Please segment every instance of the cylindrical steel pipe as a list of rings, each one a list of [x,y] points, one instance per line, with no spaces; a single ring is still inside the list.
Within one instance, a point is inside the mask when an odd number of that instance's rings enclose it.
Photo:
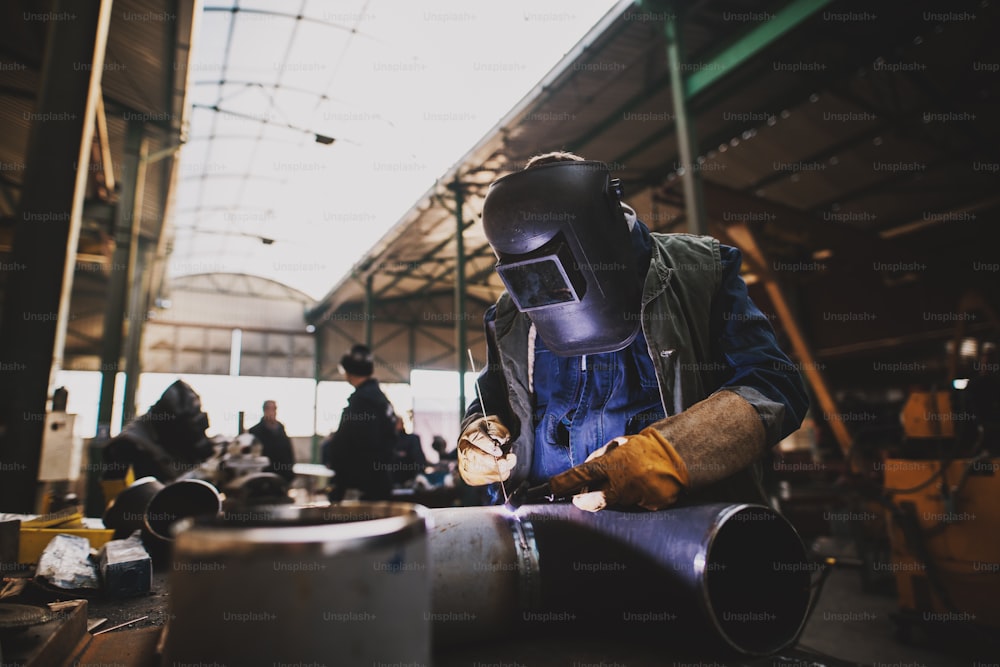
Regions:
[[[430,585],[428,576],[426,507],[401,503],[358,503],[325,507],[259,506],[226,513],[211,521],[197,519],[183,522],[177,530],[170,578],[169,621],[163,652],[163,665],[187,663],[245,665],[304,664],[349,665],[430,664]]]
[[[803,544],[792,526],[776,512],[764,506],[719,504],[679,507],[654,513],[584,512],[570,504],[524,505],[514,514],[502,507],[445,508],[431,511],[433,526],[429,541],[432,560],[434,640],[439,645],[509,636],[513,632],[582,632],[592,628],[625,636],[655,633],[675,644],[724,645],[728,650],[750,655],[767,655],[790,645],[800,632],[809,605],[810,568]]]
[[[138,479],[119,493],[105,511],[103,518],[103,522],[106,528],[115,530],[114,539],[125,539],[134,531],[144,529],[145,525],[146,509],[151,499],[164,488],[164,484],[154,477],[149,476]]]
[[[135,531],[140,529],[143,542],[157,568],[166,565],[169,561],[173,539],[172,528],[179,519],[201,516],[216,516],[220,512],[222,503],[220,494],[214,486],[202,480],[190,479],[178,480],[165,485],[154,477],[144,477],[136,481],[117,496],[104,515],[105,527],[115,529],[115,539],[126,538]]]
[[[176,481],[162,488],[150,499],[145,512],[145,527],[154,537],[168,541],[174,540],[170,530],[176,522],[183,518],[203,516],[216,516],[222,508],[221,497],[217,489],[208,482],[195,479],[185,479]]]

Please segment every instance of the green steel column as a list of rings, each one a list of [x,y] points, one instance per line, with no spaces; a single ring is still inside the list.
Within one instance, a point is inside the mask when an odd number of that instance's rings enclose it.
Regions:
[[[456,229],[456,272],[455,295],[456,327],[456,343],[457,365],[459,376],[459,416],[463,416],[467,407],[465,394],[464,377],[467,367],[467,340],[465,298],[465,263],[463,210],[464,202],[464,195],[461,184],[456,177],[451,187],[455,197]]]
[[[54,20],[45,25],[10,25],[12,33],[45,36],[37,99],[30,113],[30,130],[10,263],[17,269],[7,271],[0,335],[0,482],[0,509],[6,512],[27,513],[34,512],[44,423],[52,375],[60,366],[70,313],[70,298],[91,154],[91,144],[112,9],[112,0],[85,2],[59,0],[46,6],[56,16],[73,16],[72,20]],[[33,22],[25,11],[24,24]]]
[[[133,252],[135,272],[132,278],[127,317],[128,325],[125,348],[125,374],[123,408],[122,413],[123,423],[127,423],[136,417],[137,411],[136,398],[141,372],[141,341],[149,306],[147,298],[150,284],[150,273],[148,269],[153,259],[153,250],[137,240],[136,250]]]
[[[369,273],[366,277],[365,284],[365,344],[371,351],[373,343],[374,298],[373,281],[374,277],[373,273]]]
[[[409,370],[412,372],[416,364],[416,326],[410,326],[408,333],[408,358]]]
[[[140,238],[142,202],[144,198],[145,173],[149,163],[146,143],[140,145],[140,156],[136,181],[135,200],[137,204],[132,211],[131,219],[132,223],[127,273],[130,290],[128,297],[128,308],[126,316],[127,330],[125,349],[125,369],[124,392],[122,415],[123,425],[132,420],[136,415],[136,397],[141,371],[140,354],[141,338],[147,312],[146,296],[150,277],[147,269],[151,262],[151,258],[147,259],[145,250]]]
[[[102,374],[98,413],[98,436],[110,433],[116,377],[121,359],[126,297],[131,278],[129,269],[134,266],[136,245],[139,232],[139,223],[143,185],[137,181],[145,173],[140,157],[145,151],[144,124],[138,120],[128,120],[127,126],[120,195],[115,207],[114,233],[115,241],[104,321],[100,370]]]
[[[318,433],[318,391],[322,376],[322,333],[323,329],[322,324],[316,324],[313,332],[314,342],[314,410],[313,433],[311,444],[311,463],[320,463],[319,454],[320,437]]]
[[[704,201],[699,172],[694,161],[699,149],[693,125],[689,122],[688,111],[688,101],[684,81],[683,55],[681,35],[682,27],[680,20],[673,7],[665,19],[665,33],[668,67],[670,74],[671,89],[679,154],[681,160],[682,176],[682,183],[689,233],[707,235],[707,224]]]

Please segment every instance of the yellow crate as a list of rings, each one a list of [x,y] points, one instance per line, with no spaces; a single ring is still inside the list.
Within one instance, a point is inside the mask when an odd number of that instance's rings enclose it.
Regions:
[[[54,536],[60,534],[66,534],[88,538],[91,548],[98,549],[112,539],[114,533],[114,529],[74,528],[38,528],[26,527],[22,525],[19,537],[19,554],[18,559],[20,563],[37,563],[42,552]]]
[[[83,513],[73,510],[65,510],[39,516],[33,519],[22,521],[22,526],[34,528],[45,528],[64,527],[71,528],[83,527]]]

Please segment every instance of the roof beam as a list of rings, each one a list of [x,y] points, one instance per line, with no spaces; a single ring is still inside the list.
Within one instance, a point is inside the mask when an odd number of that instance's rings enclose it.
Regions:
[[[769,20],[762,23],[741,38],[718,53],[710,62],[687,77],[684,85],[686,98],[691,99],[737,69],[757,54],[773,44],[783,36],[831,2],[833,0],[794,0],[780,10]]]
[[[801,371],[807,378],[821,407],[829,421],[830,427],[845,457],[849,459],[853,439],[840,416],[839,408],[814,353],[792,308],[783,288],[774,272],[766,252],[760,246],[750,225],[743,224],[729,226],[727,231],[754,265],[756,270],[763,278],[764,286],[795,352],[800,362]]]
[[[356,35],[362,36],[371,39],[375,39],[370,35],[368,35],[348,26],[314,17],[307,16],[300,14],[270,10],[258,9],[236,6],[210,6],[204,7],[203,11],[208,12],[227,12],[236,15],[240,13],[254,14],[291,19],[297,21],[304,21],[330,27]]]
[[[719,53],[696,72],[684,80],[685,98],[691,100],[712,85],[718,79],[742,65],[753,55],[775,41],[832,0],[795,0],[769,20]],[[667,73],[617,108],[595,127],[570,144],[570,150],[577,151],[612,127],[619,125],[623,114],[655,96],[671,85],[671,76]],[[638,143],[623,159],[637,151],[648,147],[652,139],[667,136],[675,131],[675,123],[671,121],[648,139]],[[695,60],[700,62],[701,58],[696,56]]]

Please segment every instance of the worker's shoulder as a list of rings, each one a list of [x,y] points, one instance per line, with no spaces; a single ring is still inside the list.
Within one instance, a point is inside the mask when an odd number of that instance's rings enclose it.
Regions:
[[[697,235],[686,233],[663,233],[653,232],[649,235],[661,261],[672,267],[678,264],[685,264],[693,262],[703,263],[707,260],[711,262],[718,268],[721,258],[720,250],[721,246],[719,240],[711,236]]]
[[[387,404],[391,404],[389,400],[377,384],[371,384],[367,383],[360,386],[351,396],[348,401],[348,404],[356,408],[367,407],[381,407]]]
[[[680,247],[703,248],[710,249],[714,247],[718,247],[720,243],[718,239],[711,236],[677,232],[666,233],[662,232],[650,232],[650,236],[654,243],[663,247]]]

